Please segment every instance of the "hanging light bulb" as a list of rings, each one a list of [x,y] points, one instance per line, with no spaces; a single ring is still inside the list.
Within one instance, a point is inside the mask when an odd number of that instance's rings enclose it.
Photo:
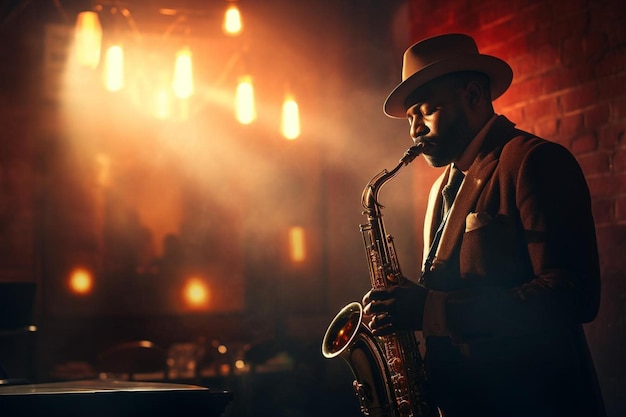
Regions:
[[[124,53],[122,47],[119,45],[112,45],[107,50],[105,56],[105,86],[107,90],[113,92],[121,90],[124,85]]]
[[[98,66],[100,58],[102,34],[102,29],[97,12],[91,11],[83,11],[78,14],[76,23],[75,32],[76,51],[77,55],[78,63],[82,66],[94,69]]]
[[[289,229],[289,234],[290,256],[293,262],[303,262],[306,258],[305,231],[303,227],[298,226],[294,226]]]
[[[181,99],[189,98],[193,93],[193,80],[192,57],[191,52],[189,48],[183,48],[177,52],[174,71],[174,77],[172,87],[176,96]]]
[[[226,34],[232,35],[236,35],[242,32],[243,28],[240,11],[236,5],[232,4],[226,9],[224,20],[223,29]]]
[[[300,133],[300,123],[299,108],[297,103],[292,95],[287,94],[283,103],[282,108],[281,132],[286,139],[293,140],[299,137]]]
[[[92,290],[94,283],[94,279],[93,275],[91,271],[85,268],[81,267],[77,267],[70,272],[69,281],[69,287],[70,291],[78,295],[85,295],[89,294]]]
[[[256,118],[256,112],[254,100],[254,91],[252,82],[252,78],[249,76],[240,77],[236,92],[236,117],[239,122],[243,124],[251,124]]]

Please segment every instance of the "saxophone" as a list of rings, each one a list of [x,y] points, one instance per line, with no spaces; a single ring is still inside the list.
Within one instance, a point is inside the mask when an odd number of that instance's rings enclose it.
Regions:
[[[429,417],[439,415],[436,407],[432,405],[424,393],[425,377],[422,358],[418,348],[419,344],[413,331],[399,332],[386,336],[375,337],[363,321],[363,306],[357,302],[352,302],[344,307],[333,319],[324,336],[322,344],[322,355],[327,358],[341,357],[348,363],[355,378],[353,385],[360,404],[361,411],[365,416],[384,417]],[[360,225],[360,230],[363,235],[370,278],[373,290],[402,284],[406,280],[401,272],[393,242],[393,238],[385,232],[381,211],[383,207],[378,201],[378,193],[384,184],[396,176],[400,169],[412,162],[422,151],[422,145],[418,143],[407,151],[395,168],[390,171],[384,170],[372,178],[363,191],[362,202],[367,223]]]

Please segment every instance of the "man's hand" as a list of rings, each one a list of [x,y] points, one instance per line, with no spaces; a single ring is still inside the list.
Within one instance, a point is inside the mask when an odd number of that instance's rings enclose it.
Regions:
[[[364,313],[371,317],[368,325],[375,336],[387,335],[398,331],[415,330],[421,330],[422,328],[424,306],[428,290],[422,286],[407,280],[406,285],[371,290],[363,297]]]

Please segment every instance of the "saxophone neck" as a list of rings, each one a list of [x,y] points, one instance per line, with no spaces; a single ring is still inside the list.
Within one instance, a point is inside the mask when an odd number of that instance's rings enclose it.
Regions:
[[[418,143],[407,150],[404,155],[400,160],[396,167],[389,171],[385,169],[380,172],[372,178],[365,188],[362,194],[362,204],[366,213],[371,215],[377,212],[383,207],[378,201],[378,194],[380,190],[385,184],[396,176],[402,168],[410,163],[418,156],[422,153],[423,144]]]

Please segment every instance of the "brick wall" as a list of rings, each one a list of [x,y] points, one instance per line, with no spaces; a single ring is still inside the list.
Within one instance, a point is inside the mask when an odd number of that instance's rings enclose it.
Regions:
[[[32,73],[22,69],[35,67],[37,50],[34,46],[34,37],[21,36],[16,29],[24,22],[18,18],[10,19],[4,9],[0,7],[0,123],[2,127],[0,135],[0,281],[32,281],[36,275],[34,259],[36,248],[35,240],[36,208],[38,204],[36,192],[39,186],[35,171],[36,145],[33,138],[36,132],[32,122],[38,111],[27,101],[32,98],[34,82]],[[25,25],[24,30],[31,29]]]
[[[626,219],[626,47],[626,9],[618,1],[562,0],[547,1],[533,0],[485,0],[475,3],[464,0],[445,0],[434,3],[421,0],[411,0],[411,39],[416,40],[445,32],[463,32],[474,36],[482,52],[498,56],[509,62],[514,71],[514,81],[509,91],[495,102],[496,111],[506,115],[521,128],[562,144],[573,152],[585,172],[592,195],[603,277],[602,303],[599,317],[586,330],[598,371],[610,416],[623,416],[626,411],[626,362],[624,351],[626,344]]]

